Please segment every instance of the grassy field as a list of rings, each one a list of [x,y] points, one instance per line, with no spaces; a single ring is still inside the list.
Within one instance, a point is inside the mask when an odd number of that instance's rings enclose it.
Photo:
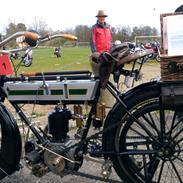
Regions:
[[[35,72],[56,71],[77,70],[91,70],[91,67],[89,61],[89,55],[91,54],[90,49],[89,47],[74,47],[72,48],[62,48],[62,54],[61,58],[57,58],[53,53],[54,53],[54,49],[52,48],[42,48],[34,49],[33,52],[33,63],[30,67],[26,67],[23,65],[19,68],[18,73],[18,74],[22,73],[31,72]],[[154,65],[158,65],[156,61],[148,61],[148,62],[144,64],[143,68],[147,66],[148,65],[152,66]],[[132,64],[125,64],[125,68],[130,68],[131,70]],[[19,63],[19,61],[18,60],[14,60],[15,65]],[[136,64],[136,67],[139,68],[140,64]]]
[[[52,71],[56,71],[75,70],[91,70],[89,62],[90,49],[87,47],[83,47],[79,48],[75,47],[73,48],[62,48],[62,54],[61,58],[57,58],[53,53],[54,53],[54,49],[52,48],[42,48],[34,49],[33,52],[33,63],[30,67],[26,67],[22,65],[19,70],[18,73],[31,72],[37,72]],[[18,60],[14,60],[14,64],[18,64],[19,61]]]

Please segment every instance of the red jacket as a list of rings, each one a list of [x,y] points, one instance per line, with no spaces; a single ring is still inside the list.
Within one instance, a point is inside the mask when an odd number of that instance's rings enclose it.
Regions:
[[[111,26],[108,24],[104,23],[104,25],[100,24],[97,20],[97,22],[92,28],[90,40],[90,45],[92,53],[94,52],[98,52],[100,53],[105,51],[109,52],[110,49],[112,45],[112,41]]]

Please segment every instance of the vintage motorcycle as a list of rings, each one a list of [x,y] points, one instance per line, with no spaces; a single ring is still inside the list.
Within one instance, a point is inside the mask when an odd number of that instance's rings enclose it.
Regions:
[[[57,58],[61,57],[61,48],[60,47],[56,47],[54,50],[54,54]]]
[[[140,48],[138,49],[145,49],[143,50],[148,49],[149,51],[151,50],[152,52],[143,63],[147,62],[149,60],[156,60],[159,64],[160,60],[160,43],[157,41],[153,41],[153,42],[148,43],[150,44],[145,43],[147,44],[143,44],[143,43],[139,45]],[[138,62],[140,65],[142,62],[142,60],[139,59]]]
[[[86,156],[89,160],[102,163],[102,173],[105,178],[109,178],[112,166],[123,181],[129,183],[143,183],[182,182],[182,173],[183,167],[182,160],[182,146],[183,140],[182,135],[183,129],[181,116],[177,117],[178,113],[182,112],[182,98],[180,94],[183,87],[183,82],[168,82],[154,81],[145,83],[133,88],[126,93],[122,93],[108,80],[111,73],[112,73],[116,82],[121,74],[131,79],[138,80],[141,67],[136,70],[134,66],[137,59],[146,57],[149,53],[145,51],[132,54],[128,54],[128,46],[124,44],[121,44],[112,49],[110,53],[103,52],[96,61],[99,65],[99,77],[94,75],[89,71],[76,71],[50,72],[30,74],[26,74],[15,77],[6,75],[10,72],[1,73],[1,77],[0,81],[1,85],[0,122],[0,134],[1,138],[0,153],[0,179],[11,174],[20,168],[19,164],[22,151],[22,145],[24,146],[26,164],[31,168],[33,174],[37,176],[41,176],[50,171],[62,176],[78,170],[82,166],[83,160]],[[106,118],[102,129],[90,135],[92,120],[95,113],[101,89],[106,89],[116,98],[116,102],[108,114]],[[56,106],[54,111],[48,116],[47,130],[43,130],[32,123],[30,119],[22,109],[21,104],[45,105],[51,104]],[[76,40],[75,36],[64,34],[49,35],[42,38],[35,33],[27,32],[21,32],[13,35],[0,43],[0,48],[14,38],[21,35],[25,36],[25,41],[32,47],[36,47],[40,44],[49,40],[59,37],[72,40]],[[33,137],[29,138],[24,144],[22,144],[20,132],[15,119],[12,114],[8,110],[4,102],[5,98],[9,101],[21,119],[33,133]],[[69,137],[69,122],[71,118],[80,119],[86,119],[81,129],[82,134],[80,139],[76,139]],[[91,107],[87,116],[73,114],[67,106],[75,104],[87,104]],[[134,62],[131,70],[124,70],[124,64],[130,62]],[[20,51],[16,50],[0,50],[2,54]],[[4,60],[7,62],[7,55],[3,55]]]

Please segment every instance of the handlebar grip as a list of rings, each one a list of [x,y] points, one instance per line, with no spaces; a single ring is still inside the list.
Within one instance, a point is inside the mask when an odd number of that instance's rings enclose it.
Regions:
[[[36,73],[34,72],[29,72],[25,73],[21,73],[21,76],[28,77],[32,76],[36,76]]]
[[[73,35],[69,34],[62,34],[62,37],[65,39],[73,41],[77,41],[77,37]]]
[[[24,36],[26,37],[24,38],[35,40],[33,41],[37,41],[39,38],[40,37],[37,33],[33,32],[25,32]]]
[[[37,41],[39,38],[40,37],[37,33],[33,32],[25,32],[24,37],[25,35],[25,42],[31,46],[34,46],[32,47],[36,46],[37,42]]]

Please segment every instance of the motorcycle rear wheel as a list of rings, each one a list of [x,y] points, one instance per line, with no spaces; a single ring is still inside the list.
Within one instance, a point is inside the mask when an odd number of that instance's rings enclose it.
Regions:
[[[134,100],[135,105],[130,107],[129,111],[130,110],[132,114],[136,119],[123,114],[123,112],[119,109],[116,118],[121,122],[116,131],[114,138],[114,142],[115,151],[121,155],[112,157],[115,169],[120,178],[125,182],[132,183],[165,183],[163,182],[172,183],[182,183],[183,175],[183,136],[183,126],[182,124],[183,120],[183,116],[178,115],[183,113],[175,108],[162,108],[160,103],[159,98],[153,98],[151,99],[145,100],[135,104],[137,99],[131,99]],[[131,104],[134,101],[129,101]]]

